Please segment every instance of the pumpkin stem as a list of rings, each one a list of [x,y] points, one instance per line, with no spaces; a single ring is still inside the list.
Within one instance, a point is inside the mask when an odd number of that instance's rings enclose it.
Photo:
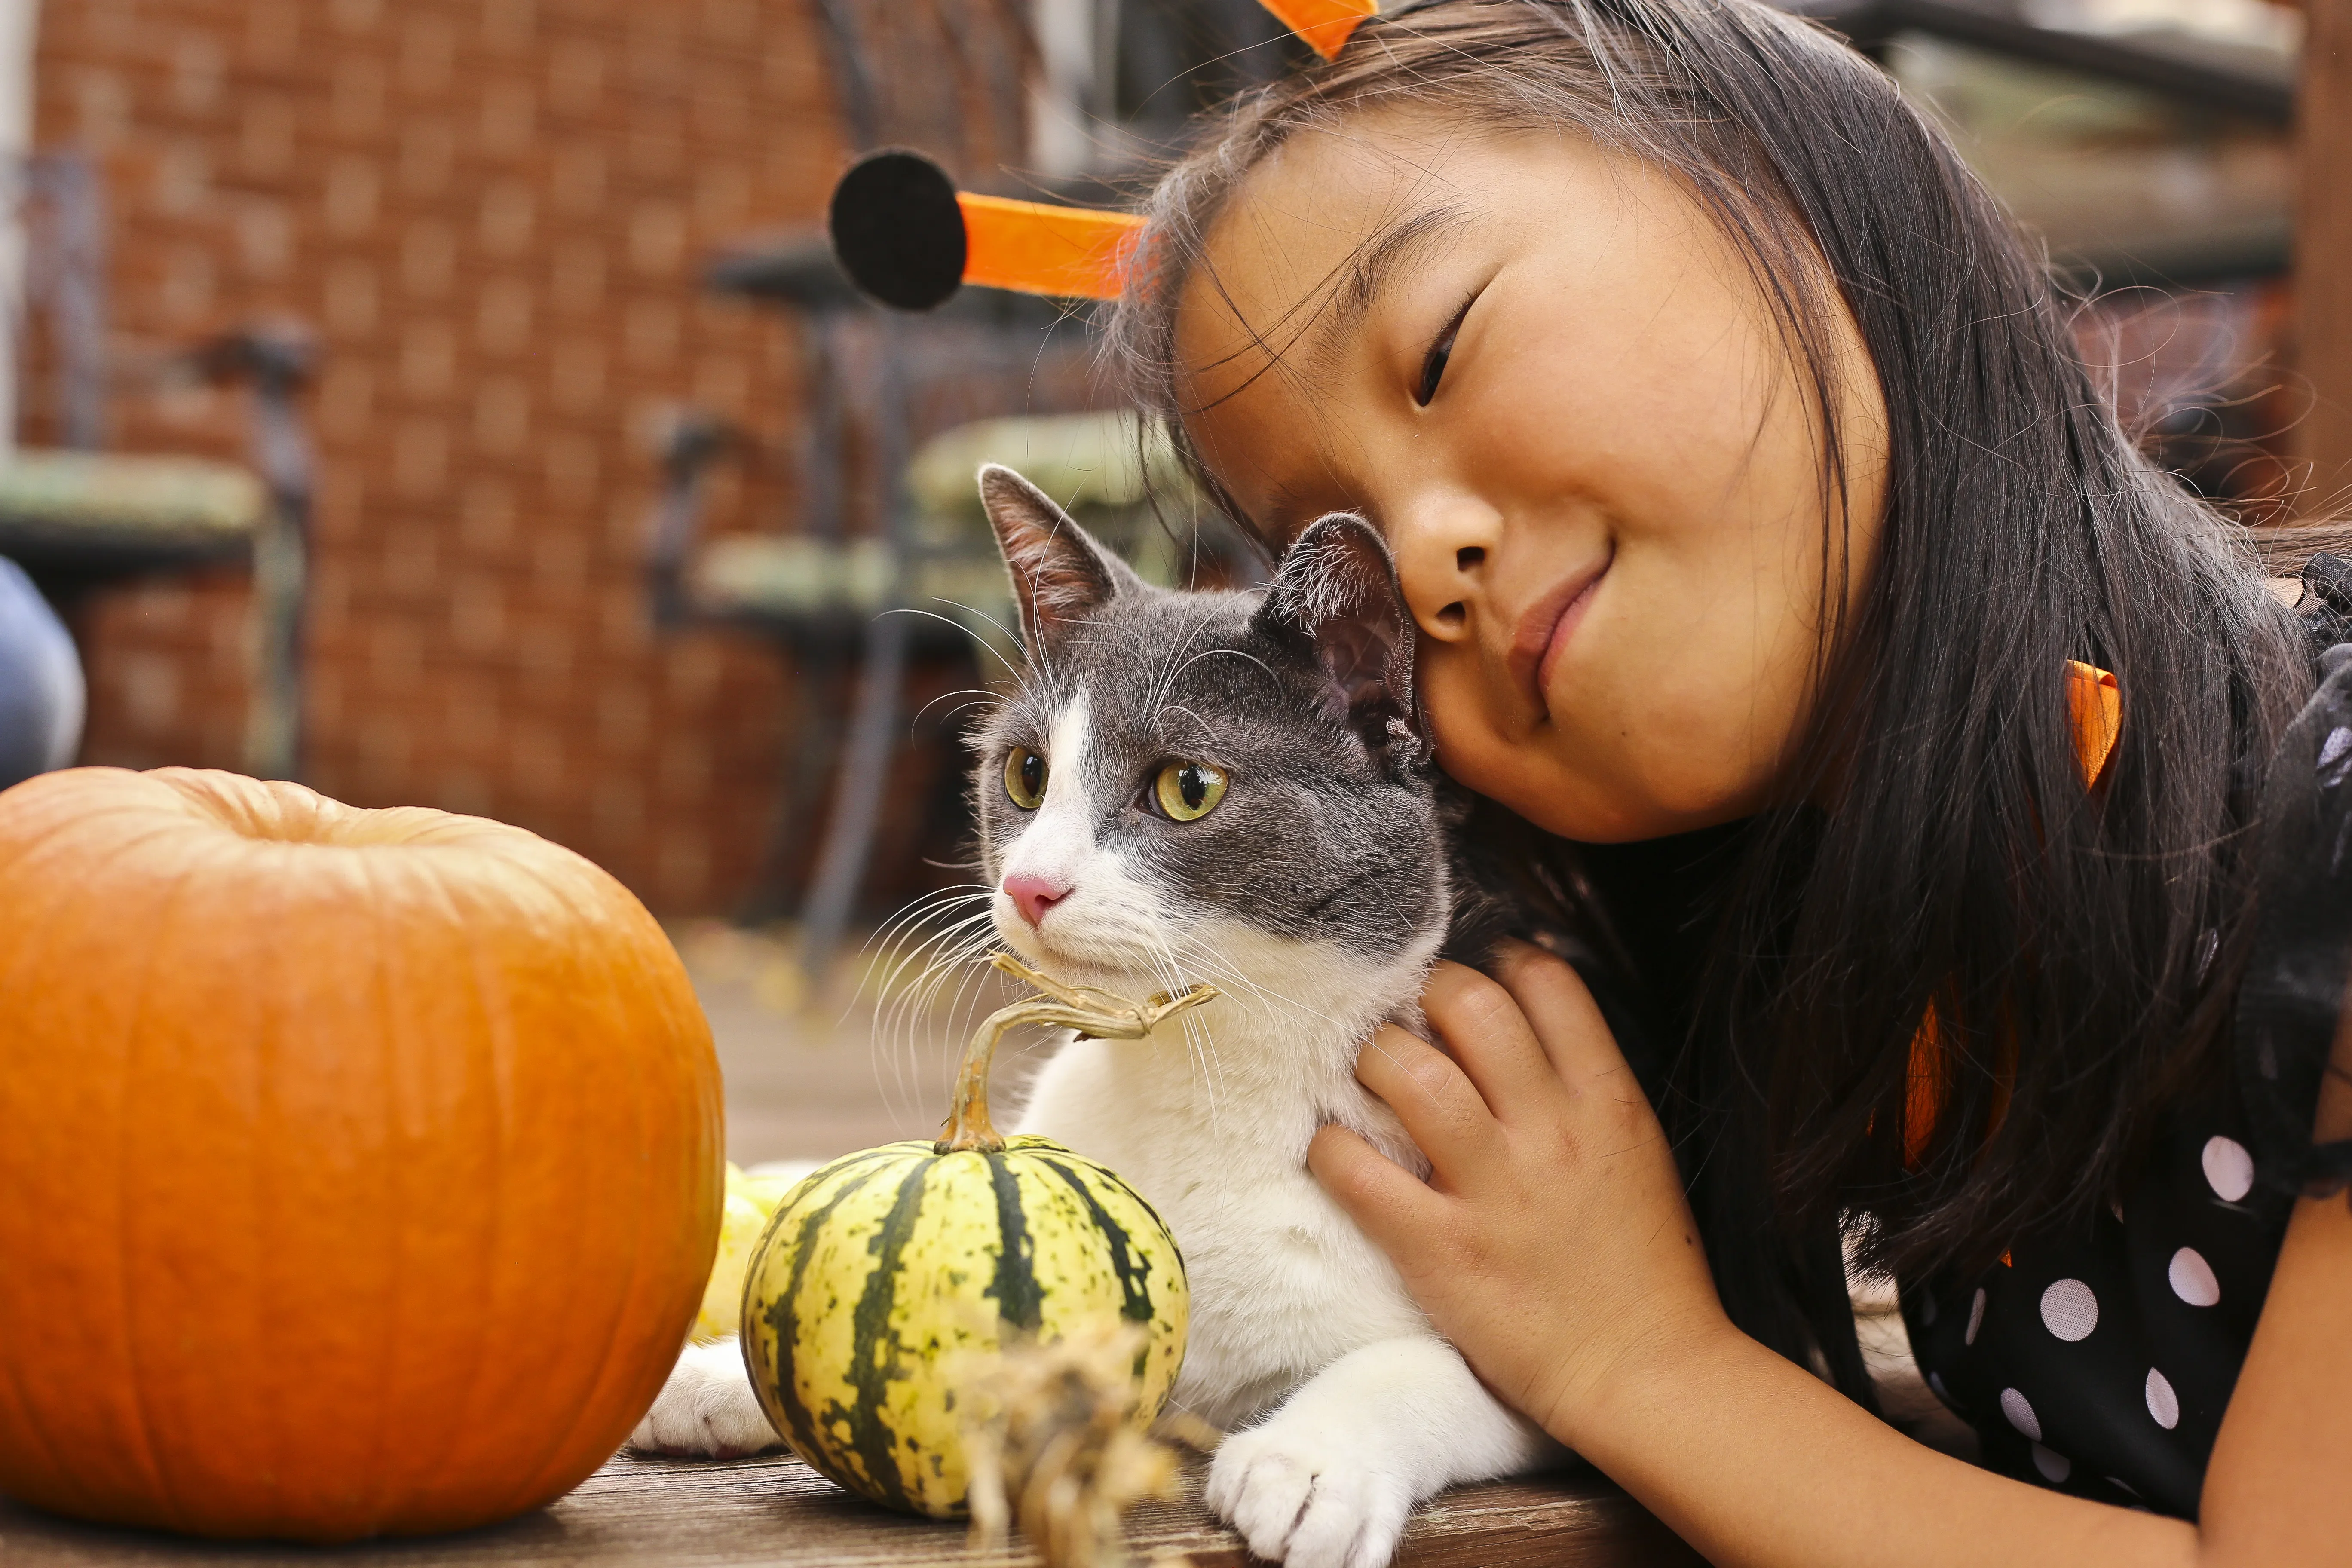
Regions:
[[[1045,994],[999,1008],[983,1021],[961,1058],[950,1112],[934,1146],[937,1154],[970,1150],[986,1152],[1003,1149],[1005,1140],[994,1130],[988,1109],[988,1087],[993,1055],[1003,1036],[1015,1026],[1030,1024],[1070,1027],[1087,1037],[1105,1038],[1143,1038],[1168,1017],[1220,995],[1214,986],[1201,984],[1172,999],[1164,992],[1139,1005],[1095,987],[1066,985],[1028,967],[1008,953],[991,956],[992,965]]]

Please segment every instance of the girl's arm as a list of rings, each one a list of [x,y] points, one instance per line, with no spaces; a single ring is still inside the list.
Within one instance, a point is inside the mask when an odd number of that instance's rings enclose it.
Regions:
[[[1423,1005],[1445,1051],[1390,1027],[1361,1054],[1359,1078],[1394,1109],[1434,1167],[1426,1184],[1343,1129],[1326,1127],[1309,1151],[1313,1171],[1362,1227],[1391,1253],[1423,1307],[1492,1388],[1614,1479],[1716,1563],[1817,1568],[1853,1565],[2218,1564],[2287,1568],[2347,1560],[2352,1531],[2352,1212],[2342,1196],[2297,1205],[2262,1316],[2206,1475],[2200,1525],[2085,1501],[2000,1477],[1916,1444],[1732,1326],[1720,1309],[1675,1164],[1654,1117],[1574,971],[1535,948],[1514,948],[1493,980],[1450,963],[1433,977]],[[2320,1137],[2352,1136],[2352,1086],[2331,1074],[2320,1102]]]

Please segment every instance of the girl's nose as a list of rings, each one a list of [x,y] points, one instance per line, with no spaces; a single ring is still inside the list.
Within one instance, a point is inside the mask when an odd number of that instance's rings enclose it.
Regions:
[[[1046,912],[1073,890],[1070,883],[1060,879],[1017,872],[1003,878],[1003,889],[1013,900],[1023,917],[1034,928],[1039,926]]]
[[[1423,634],[1438,642],[1459,642],[1471,635],[1470,610],[1482,591],[1486,568],[1500,542],[1501,520],[1496,510],[1475,498],[1457,492],[1420,498],[1406,507],[1389,510],[1389,538],[1408,606]]]

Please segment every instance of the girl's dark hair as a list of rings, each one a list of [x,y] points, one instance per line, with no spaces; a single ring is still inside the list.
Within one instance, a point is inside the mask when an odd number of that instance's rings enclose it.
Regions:
[[[2269,594],[2252,533],[2220,517],[2135,449],[2082,362],[2046,269],[1951,149],[1873,65],[1814,26],[1749,0],[1445,0],[1365,24],[1342,52],[1236,100],[1156,187],[1138,281],[1110,320],[1111,343],[1182,443],[1173,319],[1218,216],[1260,159],[1296,134],[1392,108],[1503,132],[1570,131],[1671,174],[1734,241],[1807,380],[1824,452],[1823,632],[1811,717],[1783,766],[1783,800],[1748,832],[1712,941],[1699,1024],[1668,1066],[1658,1108],[1681,1152],[1727,1307],[1747,1331],[1799,1360],[1821,1356],[1847,1390],[1867,1400],[1837,1250],[1842,1229],[1871,1266],[1903,1275],[1987,1265],[2021,1234],[2081,1217],[2117,1191],[2167,1103],[2224,1083],[2231,1004],[2250,942],[2254,796],[2275,738],[2313,688],[2312,655],[2294,615]],[[1884,394],[1893,453],[1876,559],[1850,615],[1833,334],[1840,309],[1857,324]],[[2070,658],[2117,673],[2121,736],[2101,785],[2086,792],[2064,694]],[[1933,1008],[1933,1087],[1916,1117],[1926,1142],[1906,1155],[1913,1041]]]

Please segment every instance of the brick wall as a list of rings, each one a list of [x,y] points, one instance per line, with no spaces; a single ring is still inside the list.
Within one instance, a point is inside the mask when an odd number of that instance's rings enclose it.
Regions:
[[[158,354],[211,331],[260,317],[293,316],[317,330],[325,370],[310,403],[320,459],[306,779],[354,804],[425,803],[517,822],[583,850],[668,911],[726,908],[742,890],[768,825],[787,748],[788,689],[773,650],[722,633],[657,637],[647,622],[637,566],[654,476],[646,433],[665,406],[690,399],[791,446],[802,353],[788,323],[698,292],[698,265],[719,242],[815,220],[843,155],[812,17],[795,0],[50,0],[40,21],[37,141],[96,156],[111,207],[110,306],[119,379],[110,407],[114,447],[243,454],[240,395],[173,385],[152,374]],[[238,570],[111,590],[79,616],[93,692],[86,761],[236,766],[245,706],[245,574]],[[717,487],[716,527],[772,526],[790,477],[773,465]],[[26,436],[43,435],[37,384]]]

